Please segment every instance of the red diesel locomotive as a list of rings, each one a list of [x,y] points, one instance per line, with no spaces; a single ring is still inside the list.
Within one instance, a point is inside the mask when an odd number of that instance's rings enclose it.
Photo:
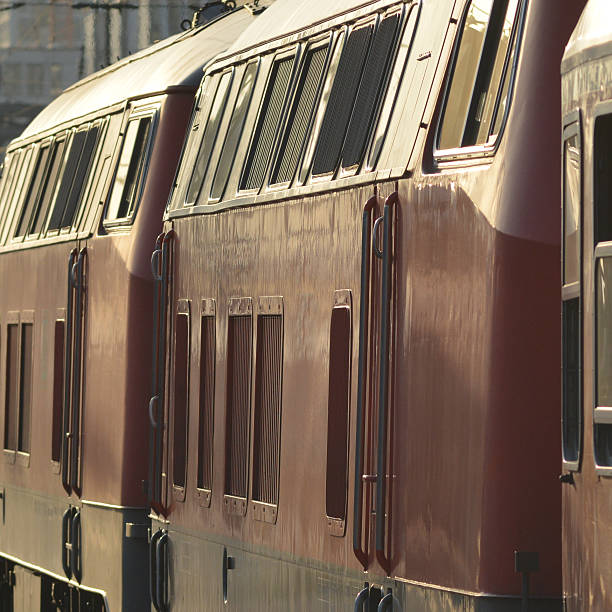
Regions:
[[[560,358],[559,291],[560,161],[560,57],[585,2],[549,0],[333,1],[300,3],[278,0],[228,49],[207,66],[174,188],[152,258],[155,292],[149,461],[152,528],[149,564],[153,607],[157,610],[479,610],[561,610]]]
[[[158,233],[164,207],[171,188],[204,64],[231,44],[253,18],[254,11],[242,8],[148,48],[77,83],[52,102],[8,148],[0,191],[0,352],[3,458],[0,464],[0,609],[5,611],[60,610],[141,610],[149,608],[147,556],[148,508],[142,482],[147,480],[147,415],[140,409],[148,394],[151,344],[151,307],[153,283],[149,273],[150,244]]]

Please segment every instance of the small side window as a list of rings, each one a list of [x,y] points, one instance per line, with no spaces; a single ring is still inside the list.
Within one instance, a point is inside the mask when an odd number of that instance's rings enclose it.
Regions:
[[[9,238],[13,229],[13,220],[19,216],[19,208],[21,203],[24,190],[30,170],[30,164],[33,154],[33,147],[29,147],[23,156],[23,160],[19,168],[17,169],[11,185],[10,191],[8,196],[6,217],[5,224],[2,230],[2,241],[3,245]]]
[[[33,380],[34,314],[32,310],[21,312],[9,312],[7,319],[6,377],[4,427],[4,445],[5,455],[11,463],[15,462],[16,456],[19,464],[28,466],[31,447],[32,384]]]
[[[456,48],[450,81],[438,134],[437,145],[439,151],[479,145],[493,145],[502,127],[504,118],[507,111],[513,73],[516,60],[520,24],[524,3],[520,0],[472,0],[467,9]]]
[[[562,442],[563,462],[565,469],[579,470],[582,436],[582,319],[581,274],[582,177],[580,115],[574,112],[566,121],[563,137],[563,190],[562,194],[563,216],[563,266],[562,297],[563,301],[562,314]]]
[[[172,470],[174,497],[179,501],[184,501],[185,495],[187,464],[187,443],[188,421],[190,357],[190,304],[188,300],[182,299],[178,301],[175,324],[174,368],[173,419],[173,459]]]
[[[149,115],[130,119],[128,123],[110,197],[105,220],[110,223],[117,222],[128,223],[132,221],[136,210],[146,174],[151,137],[153,117]]]

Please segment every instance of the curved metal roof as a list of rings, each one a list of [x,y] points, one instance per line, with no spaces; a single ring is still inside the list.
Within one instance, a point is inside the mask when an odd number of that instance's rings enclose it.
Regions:
[[[132,98],[164,91],[171,87],[186,86],[196,90],[201,80],[203,67],[218,54],[228,48],[255,18],[247,9],[239,8],[197,28],[180,33],[119,61],[83,79],[67,89],[46,107],[26,128],[19,139],[25,138],[53,127]]]
[[[261,16],[256,23],[245,31],[227,51],[224,56],[244,50],[266,41],[274,39],[302,29],[340,14],[370,5],[380,4],[380,0],[313,0],[300,2],[295,0],[276,0]]]
[[[585,62],[612,54],[612,0],[589,0],[571,37],[566,47],[562,64],[562,72],[566,72],[578,65]]]

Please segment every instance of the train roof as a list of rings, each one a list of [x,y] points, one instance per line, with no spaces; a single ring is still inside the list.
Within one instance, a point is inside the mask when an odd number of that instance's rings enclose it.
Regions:
[[[223,56],[230,55],[303,29],[335,16],[364,7],[386,4],[384,0],[312,0],[308,2],[296,2],[296,0],[276,0],[254,24],[245,30],[242,34]]]
[[[579,64],[604,57],[612,54],[612,2],[608,0],[589,0],[567,45],[562,64],[562,73],[567,72]]]
[[[255,18],[247,8],[240,7],[198,27],[175,35],[121,60],[85,78],[68,88],[38,114],[18,139],[26,138],[55,126],[59,125],[130,99],[165,91],[175,87],[197,88],[201,80],[203,67],[218,54],[226,49]]]

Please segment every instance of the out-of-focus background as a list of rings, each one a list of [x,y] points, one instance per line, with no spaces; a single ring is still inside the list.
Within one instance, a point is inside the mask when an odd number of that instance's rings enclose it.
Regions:
[[[0,0],[0,162],[10,140],[21,133],[24,128],[43,107],[69,85],[100,68],[181,30],[181,23],[192,18],[193,12],[206,2],[194,4],[193,0],[23,0],[12,1]],[[213,17],[216,9],[212,7],[203,14]]]

